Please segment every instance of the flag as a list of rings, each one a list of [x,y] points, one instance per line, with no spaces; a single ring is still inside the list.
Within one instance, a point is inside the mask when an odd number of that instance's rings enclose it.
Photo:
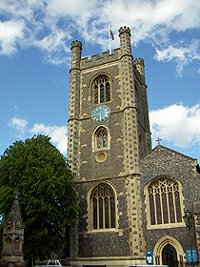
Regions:
[[[110,30],[110,37],[113,41],[114,39],[114,35],[111,29]]]

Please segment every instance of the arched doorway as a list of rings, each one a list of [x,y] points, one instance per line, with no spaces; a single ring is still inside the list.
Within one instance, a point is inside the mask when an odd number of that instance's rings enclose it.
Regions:
[[[165,236],[164,236],[156,242],[153,251],[155,263],[158,265],[167,265],[170,267],[180,267],[184,266],[185,261],[184,256],[185,254],[183,249],[182,246],[178,240],[171,236],[167,235]]]
[[[163,265],[168,265],[170,267],[178,267],[177,253],[175,248],[170,244],[168,244],[163,248],[162,253],[162,261]]]

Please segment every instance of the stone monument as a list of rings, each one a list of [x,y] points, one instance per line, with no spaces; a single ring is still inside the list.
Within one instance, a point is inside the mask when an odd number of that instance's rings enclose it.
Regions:
[[[24,231],[24,225],[22,219],[19,202],[18,197],[18,193],[19,192],[15,191],[15,195],[13,203],[10,211],[6,219],[5,224],[3,231],[3,241],[2,239],[3,244],[2,253],[1,251],[0,267],[24,267],[23,253]]]

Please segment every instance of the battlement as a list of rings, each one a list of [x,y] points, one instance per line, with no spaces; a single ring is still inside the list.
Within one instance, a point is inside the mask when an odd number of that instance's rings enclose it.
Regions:
[[[144,66],[144,59],[142,58],[136,58],[136,60],[135,58],[133,62],[135,65],[139,64],[143,66]]]
[[[129,33],[127,34],[131,35],[131,31],[129,27],[125,26],[121,27],[120,27],[119,31],[119,35],[123,33]]]
[[[144,65],[145,67],[144,63],[144,59],[142,58],[138,58],[134,59],[133,63],[136,69],[140,74],[140,75],[144,76]]]
[[[102,55],[97,54],[93,55],[90,57],[86,57],[81,59],[81,67],[86,67],[86,68],[94,66],[101,64],[103,64],[111,62],[119,59],[121,54],[120,48],[118,48],[114,50],[112,54],[109,53],[109,51],[103,52]]]
[[[72,42],[71,45],[71,49],[75,48],[73,47],[79,47],[82,51],[82,43],[80,41],[76,40]]]

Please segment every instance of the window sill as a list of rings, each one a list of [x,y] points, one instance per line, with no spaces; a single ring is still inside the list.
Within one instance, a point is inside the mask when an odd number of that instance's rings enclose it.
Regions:
[[[181,222],[177,223],[163,224],[151,225],[147,225],[147,230],[163,229],[170,228],[186,227],[185,223],[184,222]]]
[[[106,229],[100,229],[88,230],[87,234],[88,233],[89,234],[93,234],[107,232],[118,232],[117,229],[113,228],[108,228]]]

